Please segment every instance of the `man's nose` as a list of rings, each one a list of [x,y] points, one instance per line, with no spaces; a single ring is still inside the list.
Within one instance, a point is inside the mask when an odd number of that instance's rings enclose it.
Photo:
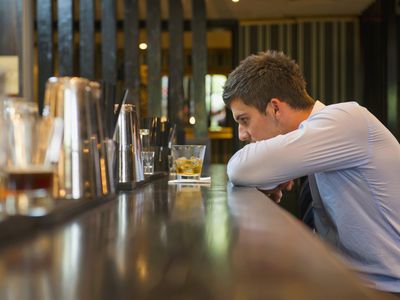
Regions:
[[[239,140],[244,141],[248,141],[250,140],[250,136],[246,130],[239,124],[238,129],[238,134]]]

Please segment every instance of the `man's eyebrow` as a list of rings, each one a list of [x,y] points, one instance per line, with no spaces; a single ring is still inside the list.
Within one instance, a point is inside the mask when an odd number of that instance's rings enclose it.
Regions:
[[[241,118],[245,117],[246,115],[246,113],[241,113],[243,114],[240,114],[236,116],[234,116],[234,118],[236,121],[240,119]]]

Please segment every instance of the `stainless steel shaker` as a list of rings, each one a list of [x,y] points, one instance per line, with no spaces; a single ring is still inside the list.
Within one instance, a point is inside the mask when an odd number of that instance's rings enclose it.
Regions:
[[[141,145],[139,131],[139,126],[135,106],[132,104],[123,104],[119,114],[116,127],[115,129],[114,138],[117,144],[116,157],[116,163],[117,167],[116,174],[116,183],[136,183],[144,180],[143,165],[141,157]]]
[[[51,77],[46,84],[43,116],[61,117],[64,121],[63,144],[54,182],[54,195],[57,197],[78,199],[79,198],[108,195],[113,193],[113,180],[110,176],[108,158],[105,147],[100,101],[101,92],[100,85],[85,78],[73,77]]]

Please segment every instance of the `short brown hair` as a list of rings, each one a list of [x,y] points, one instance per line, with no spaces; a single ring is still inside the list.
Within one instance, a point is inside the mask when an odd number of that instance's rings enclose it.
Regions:
[[[251,55],[242,61],[238,67],[230,73],[224,87],[223,98],[225,104],[229,107],[232,100],[239,99],[243,101],[246,105],[254,106],[261,112],[265,112],[266,104],[273,98],[277,98],[285,102],[295,109],[306,109],[310,107],[314,104],[315,100],[309,96],[306,90],[306,83],[296,62],[281,52],[269,50],[266,52],[262,52],[255,55]]]

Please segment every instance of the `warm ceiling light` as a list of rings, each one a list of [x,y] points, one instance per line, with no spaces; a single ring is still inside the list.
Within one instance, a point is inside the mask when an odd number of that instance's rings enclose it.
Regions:
[[[232,2],[239,2],[239,0],[232,0]]]
[[[140,49],[143,50],[147,49],[147,44],[145,43],[140,43],[139,46]]]

